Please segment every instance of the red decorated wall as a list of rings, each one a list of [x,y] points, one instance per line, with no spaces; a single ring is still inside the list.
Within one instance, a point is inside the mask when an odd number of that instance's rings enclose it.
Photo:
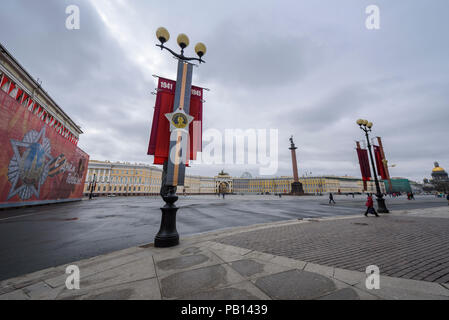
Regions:
[[[81,199],[88,166],[89,156],[77,146],[73,141],[62,135],[55,126],[51,126],[37,114],[30,112],[28,108],[2,90],[0,92],[0,207],[20,206],[26,204],[40,204]]]

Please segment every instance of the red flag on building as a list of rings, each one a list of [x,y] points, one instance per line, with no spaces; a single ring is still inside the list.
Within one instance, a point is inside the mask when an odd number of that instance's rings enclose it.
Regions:
[[[0,82],[0,89],[5,89],[6,91],[6,86],[5,86],[9,81],[8,77],[5,77],[7,76],[3,74]]]

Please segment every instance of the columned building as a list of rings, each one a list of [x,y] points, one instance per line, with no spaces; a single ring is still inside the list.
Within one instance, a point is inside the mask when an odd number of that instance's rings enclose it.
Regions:
[[[89,163],[88,172],[85,183],[84,190],[84,195],[88,196],[93,185],[93,194],[100,196],[116,195],[117,196],[140,196],[159,195],[162,179],[162,169],[151,165],[134,163],[102,161],[91,160]],[[211,194],[215,193],[215,179],[212,177],[193,176],[187,175],[185,179],[185,185],[178,188],[178,194]]]

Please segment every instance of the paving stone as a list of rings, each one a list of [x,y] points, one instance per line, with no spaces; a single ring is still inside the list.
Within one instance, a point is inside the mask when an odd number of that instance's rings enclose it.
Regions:
[[[162,295],[165,298],[179,298],[200,291],[207,290],[227,286],[234,283],[243,282],[244,278],[240,276],[228,266],[224,265],[216,265],[212,266],[175,273],[160,279],[160,283]]]
[[[440,295],[449,296],[449,291],[444,289],[440,284],[436,283],[406,279],[394,278],[395,277],[380,276],[380,288],[386,287],[402,289],[413,291],[420,292],[424,294],[435,295]]]
[[[292,270],[259,278],[255,283],[260,289],[273,299],[282,300],[299,300],[314,299],[336,290],[337,289],[333,281],[326,277],[315,273],[304,271]]]
[[[87,294],[93,290],[102,289],[100,288],[116,286],[127,283],[144,280],[157,277],[156,276],[153,260],[150,258],[144,258],[137,261],[134,261],[128,264],[122,265],[112,269],[106,270],[103,272],[97,273],[84,278],[82,273],[80,273],[80,290],[69,290],[65,287],[57,298],[63,298],[67,297]]]
[[[206,256],[201,254],[202,255],[195,255],[183,256],[169,259],[158,262],[156,263],[157,267],[163,270],[183,269],[187,268],[201,264],[209,260],[210,259]]]
[[[174,256],[170,255],[167,259],[167,255],[157,255],[153,256],[154,261],[156,265],[156,271],[158,276],[162,277],[179,272],[180,271],[184,271],[201,268],[209,266],[222,264],[223,262],[220,258],[211,252],[205,249],[202,249],[201,254],[195,255],[180,255],[181,251],[178,252],[178,255]]]
[[[278,273],[290,270],[294,268],[276,264],[270,262],[253,259],[244,259],[236,261],[229,264],[232,268],[238,272],[239,274],[247,279],[252,280],[259,278],[266,275]]]
[[[262,273],[264,270],[264,265],[261,263],[257,262],[254,260],[245,259],[247,260],[242,260],[236,261],[230,264],[230,266],[240,274],[245,277],[249,277],[258,274]]]
[[[2,282],[2,287],[13,287],[17,289],[23,288],[37,283],[43,279],[47,279],[55,276],[59,274],[63,269],[59,267],[59,268],[52,267],[47,269],[42,270],[18,277],[6,280]]]
[[[271,261],[271,260],[276,258],[277,256],[270,254],[258,251],[251,251],[244,256],[247,258],[251,258],[260,260],[265,261]]]
[[[449,300],[449,296],[438,295],[434,295],[430,294],[401,288],[387,287],[382,287],[378,290],[372,289],[374,290],[369,290],[369,293],[377,296],[382,299],[389,300]],[[368,291],[361,286],[357,285],[357,288]]]
[[[4,283],[0,283],[0,295],[11,292],[16,290],[16,288],[15,288],[11,285],[7,285],[5,280],[5,282]]]
[[[333,277],[350,285],[354,285],[361,282],[361,281],[365,281],[366,277],[366,274],[361,272],[354,271],[337,268],[335,268]]]
[[[23,292],[33,300],[54,300],[63,289],[63,287],[56,288],[52,288],[52,287],[43,282],[39,282],[37,283],[24,288],[22,288]]]
[[[136,282],[128,283],[116,286],[95,290],[83,295],[79,295],[75,294],[74,295],[62,298],[62,299],[67,300],[160,300],[161,297],[158,284],[156,278]]]
[[[329,277],[333,277],[334,273],[334,268],[332,267],[324,266],[312,263],[306,263],[308,264],[304,267],[304,271],[307,271],[316,273]]]
[[[181,299],[190,300],[269,300],[270,298],[259,289],[250,282],[246,281],[228,287],[212,290],[193,293]]]
[[[22,289],[19,289],[2,295],[0,295],[0,300],[30,300],[30,297],[25,294]]]
[[[214,254],[220,259],[224,262],[231,262],[245,258],[245,256],[238,254],[233,253],[226,250],[216,249],[212,249],[213,254]]]
[[[245,255],[252,251],[253,250],[237,247],[239,246],[233,246],[224,244],[217,242],[212,242],[212,244],[210,246],[211,250],[217,249],[219,250],[223,250],[233,254],[241,255]]]
[[[288,267],[294,268],[302,270],[306,266],[307,262],[294,259],[292,259],[280,256],[275,256],[274,258],[270,260],[270,262]]]
[[[181,255],[199,254],[201,251],[201,249],[197,247],[190,247],[185,249],[180,252]]]
[[[327,295],[318,298],[318,300],[360,300],[360,297],[356,291],[352,288],[345,288],[336,291]]]
[[[102,273],[107,270],[114,269],[121,266],[134,262],[136,262],[143,259],[139,255],[135,255],[130,253],[117,252],[115,253],[107,255],[71,263],[60,267],[58,274],[51,278],[46,278],[44,282],[54,288],[65,286],[65,282],[68,276],[65,272],[67,266],[72,265],[77,265],[80,271],[80,277],[81,279],[89,277],[98,273]],[[136,252],[134,249],[134,251],[128,250],[132,252]]]

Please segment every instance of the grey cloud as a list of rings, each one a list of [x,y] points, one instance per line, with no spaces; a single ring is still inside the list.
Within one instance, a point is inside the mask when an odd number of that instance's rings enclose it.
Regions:
[[[449,45],[444,39],[449,22],[446,18],[448,6],[445,0],[404,2],[378,1],[382,18],[381,31],[369,32],[364,27],[364,8],[370,1],[329,1],[318,2],[271,1],[247,2],[199,2],[185,7],[183,2],[132,1],[117,7],[121,17],[115,23],[125,30],[129,41],[154,44],[154,29],[164,24],[172,33],[171,46],[175,46],[176,32],[185,32],[191,36],[190,55],[196,40],[204,41],[208,47],[207,64],[194,69],[194,84],[210,87],[204,108],[204,128],[279,128],[280,167],[278,175],[291,175],[288,137],[293,133],[300,148],[298,152],[300,172],[311,171],[315,174],[341,174],[360,175],[353,142],[364,138],[354,122],[358,117],[365,117],[375,122],[373,134],[383,136],[388,159],[399,166],[391,170],[393,175],[420,179],[429,174],[434,160],[449,168],[449,152],[445,145],[449,137],[447,128],[448,108],[449,64],[447,60]],[[43,86],[71,117],[82,126],[86,134],[81,137],[80,146],[95,159],[150,162],[146,152],[155,98],[148,93],[155,87],[148,72],[174,77],[176,63],[166,53],[151,70],[134,60],[134,47],[121,47],[115,35],[104,24],[88,0],[55,1],[3,0],[0,15],[0,39],[31,74],[43,80]],[[223,168],[236,176],[248,169],[257,176],[257,170],[248,166],[203,166],[190,167],[189,173],[212,175]],[[65,29],[65,6],[76,3],[81,9],[81,30],[72,32]],[[151,63],[160,53],[155,47],[143,53]],[[109,6],[117,6],[111,0]]]

